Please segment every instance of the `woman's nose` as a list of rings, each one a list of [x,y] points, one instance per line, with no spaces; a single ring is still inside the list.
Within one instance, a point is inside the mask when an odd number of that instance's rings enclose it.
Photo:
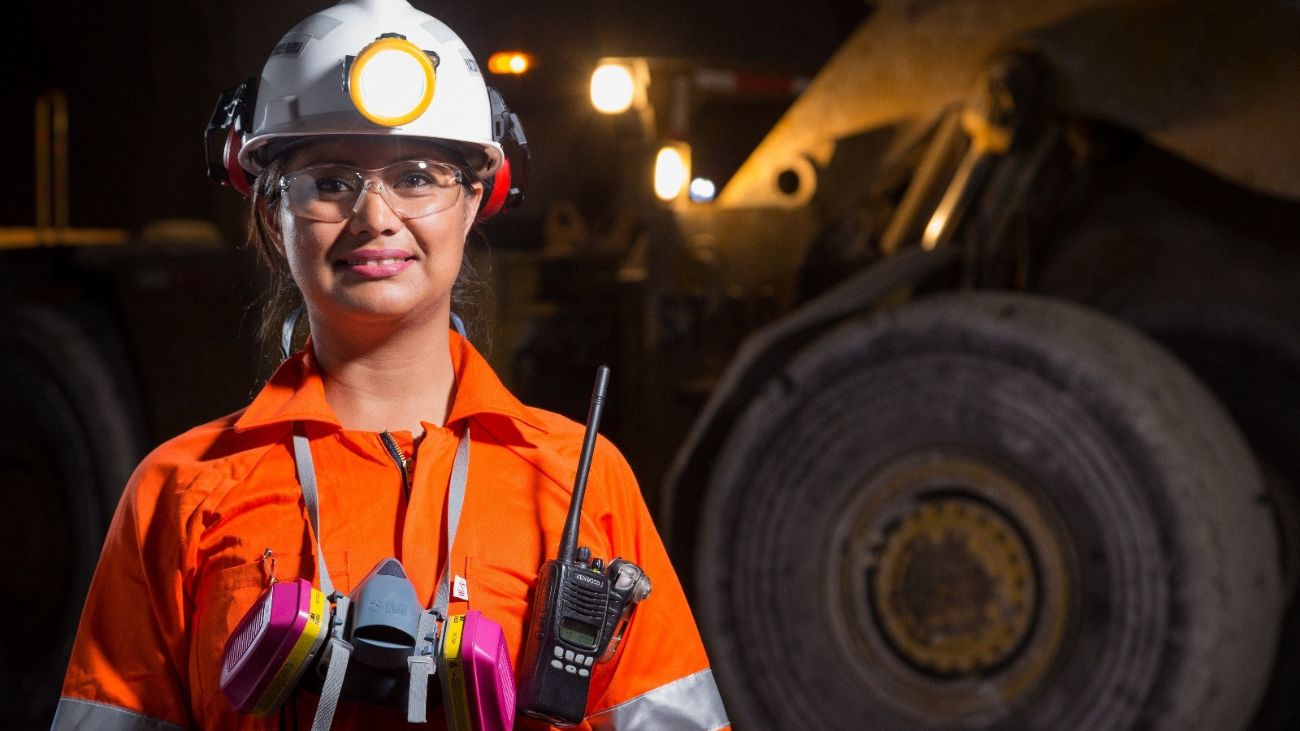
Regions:
[[[367,180],[360,191],[349,219],[349,228],[354,233],[369,232],[373,234],[391,233],[400,227],[400,218],[388,203],[381,183]]]

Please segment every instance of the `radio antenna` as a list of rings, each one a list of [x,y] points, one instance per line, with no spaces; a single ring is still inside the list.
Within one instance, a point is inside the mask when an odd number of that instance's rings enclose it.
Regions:
[[[581,509],[601,415],[606,394],[610,371],[607,366],[601,365],[597,372],[596,382],[593,391],[582,449],[580,456],[568,514],[562,535],[558,558],[564,561],[572,560],[577,546]]]

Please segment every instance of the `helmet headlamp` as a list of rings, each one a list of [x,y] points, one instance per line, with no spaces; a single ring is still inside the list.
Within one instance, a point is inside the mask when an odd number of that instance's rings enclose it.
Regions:
[[[352,61],[346,77],[348,93],[357,110],[368,120],[382,126],[395,127],[409,123],[420,117],[428,108],[433,98],[436,84],[436,58],[405,38],[396,35],[381,37],[364,48]]]

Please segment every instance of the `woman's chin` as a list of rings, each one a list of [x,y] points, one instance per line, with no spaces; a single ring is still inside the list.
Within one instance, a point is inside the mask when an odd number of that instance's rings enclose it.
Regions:
[[[329,314],[326,318],[337,317],[341,320],[365,323],[372,326],[377,326],[385,324],[402,325],[437,316],[439,309],[439,304],[423,300],[389,294],[385,296],[373,296],[378,293],[367,293],[363,296],[358,296],[358,292],[349,296],[333,299],[328,306]]]

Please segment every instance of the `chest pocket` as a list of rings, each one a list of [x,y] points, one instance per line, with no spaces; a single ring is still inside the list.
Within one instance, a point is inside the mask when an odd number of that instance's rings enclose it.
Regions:
[[[509,648],[513,665],[517,672],[519,659],[522,653],[522,640],[529,617],[533,589],[537,579],[536,571],[529,572],[513,567],[490,563],[472,556],[466,560],[468,592],[469,599],[467,605],[453,603],[449,610],[454,613],[472,609],[478,610],[486,617],[501,625]]]
[[[225,643],[240,622],[268,587],[267,566],[259,560],[206,573],[199,580],[195,600],[193,631],[191,643],[190,671],[197,697],[192,699],[195,708],[202,708],[206,719],[230,718],[234,711],[220,691],[219,683]],[[276,553],[274,571],[277,581],[288,581],[315,575],[315,558],[311,555],[283,555]],[[347,551],[326,552],[327,567],[336,590],[346,593],[351,590]]]

